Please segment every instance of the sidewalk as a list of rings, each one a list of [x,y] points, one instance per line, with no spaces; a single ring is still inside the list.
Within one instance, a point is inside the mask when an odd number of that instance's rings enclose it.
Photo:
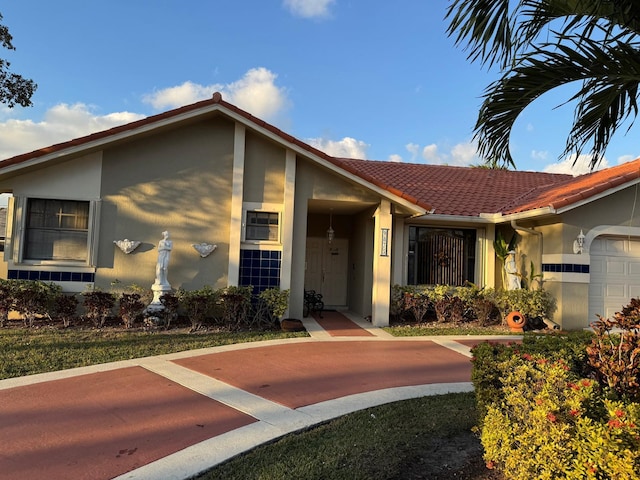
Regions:
[[[312,318],[303,320],[311,337],[227,346],[146,358],[0,381],[0,442],[0,479],[185,479],[267,441],[353,411],[389,402],[422,396],[471,390],[469,348],[486,337],[466,337],[458,341],[449,337],[394,337],[350,315],[349,319],[363,329],[362,335],[353,334],[357,327],[349,327],[349,336],[336,335],[344,325],[332,332],[325,330]]]

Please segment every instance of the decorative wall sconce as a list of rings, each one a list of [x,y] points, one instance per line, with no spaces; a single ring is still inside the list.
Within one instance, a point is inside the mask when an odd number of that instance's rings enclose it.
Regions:
[[[213,251],[217,249],[217,245],[211,244],[205,243],[207,242],[203,242],[199,244],[194,244],[192,245],[195,250],[199,253],[202,258],[204,258],[211,254]]]
[[[128,254],[135,250],[142,242],[141,241],[137,241],[126,239],[122,240],[114,240],[114,244],[115,244],[121,249],[123,253]]]
[[[327,239],[330,246],[335,237],[335,232],[332,227],[332,208],[330,211],[330,222],[329,227],[327,231]]]
[[[387,228],[382,228],[381,231],[381,242],[380,249],[381,247],[380,256],[384,257],[389,256],[389,229]]]
[[[583,233],[582,228],[579,234],[573,244],[573,248],[574,254],[582,254],[584,249],[585,236]]]

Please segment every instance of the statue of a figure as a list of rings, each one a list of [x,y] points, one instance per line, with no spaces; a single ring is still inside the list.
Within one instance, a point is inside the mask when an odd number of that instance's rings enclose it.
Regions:
[[[516,252],[512,250],[508,252],[508,255],[504,266],[506,274],[507,280],[507,290],[516,290],[521,288],[521,281],[520,277],[517,272],[516,260],[515,255]]]
[[[167,278],[168,266],[173,243],[169,238],[169,232],[167,231],[162,232],[163,238],[159,241],[158,248],[158,256],[156,268],[156,279],[155,283],[159,285],[169,285]]]

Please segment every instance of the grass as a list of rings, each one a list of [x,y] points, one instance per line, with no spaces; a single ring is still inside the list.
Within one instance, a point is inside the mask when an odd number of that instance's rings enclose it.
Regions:
[[[450,478],[454,473],[468,466],[470,461],[481,459],[479,441],[471,431],[476,422],[473,393],[462,393],[414,399],[380,406],[353,413],[306,431],[289,435],[273,443],[259,447],[218,466],[197,478],[201,480],[225,479],[230,480],[270,479],[287,480],[301,479],[346,480],[371,479]],[[461,477],[455,474],[455,478],[484,478],[480,477]]]
[[[497,325],[484,327],[473,324],[465,324],[457,325],[432,322],[433,323],[408,324],[385,327],[384,330],[393,335],[398,337],[407,336],[428,336],[451,335],[463,336],[472,335],[518,335],[518,333],[513,333],[506,326]]]
[[[10,378],[97,364],[209,347],[293,337],[307,336],[306,332],[298,333],[290,333],[278,331],[258,332],[223,332],[190,334],[173,331],[153,333],[120,329],[61,329],[45,327],[41,328],[28,328],[0,329],[0,379]]]

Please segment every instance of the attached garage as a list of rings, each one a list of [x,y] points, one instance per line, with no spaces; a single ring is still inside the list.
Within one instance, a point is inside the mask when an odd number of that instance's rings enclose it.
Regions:
[[[610,318],[628,304],[631,298],[640,297],[640,237],[625,237],[599,236],[592,241],[590,251],[589,320],[595,320],[597,314]]]

